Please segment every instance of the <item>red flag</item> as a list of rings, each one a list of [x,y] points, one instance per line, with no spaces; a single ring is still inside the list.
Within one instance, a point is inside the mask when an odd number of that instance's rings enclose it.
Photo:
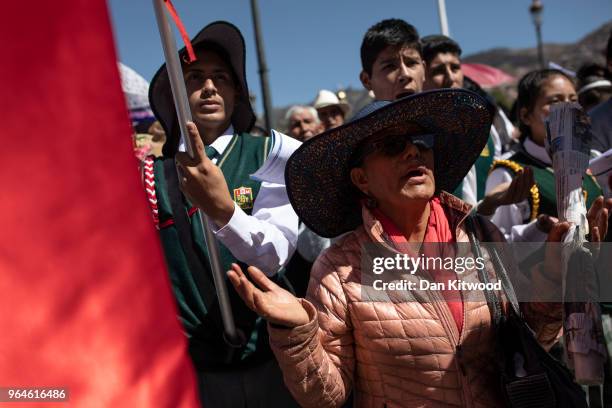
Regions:
[[[467,63],[462,63],[461,67],[464,74],[479,84],[481,87],[486,88],[494,87],[515,81],[515,78],[501,70],[485,64]]]
[[[3,5],[4,20],[0,27],[3,60],[0,69],[2,147],[0,151],[0,221],[0,398],[7,399],[8,387],[36,390],[42,387],[64,389],[72,407],[185,407],[198,405],[194,374],[186,350],[186,342],[179,325],[160,246],[147,206],[131,144],[129,123],[121,88],[106,4],[104,0],[66,0],[45,2],[11,1]],[[35,400],[44,394],[39,391],[21,395]],[[66,406],[46,403],[40,406]]]

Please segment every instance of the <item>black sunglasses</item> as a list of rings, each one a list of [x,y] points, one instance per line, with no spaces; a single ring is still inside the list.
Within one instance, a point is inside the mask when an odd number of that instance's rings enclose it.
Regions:
[[[379,152],[388,157],[396,156],[400,154],[405,150],[408,143],[411,143],[415,145],[420,149],[432,149],[435,141],[435,134],[411,135],[402,134],[404,135],[388,135],[372,142],[367,142],[357,149],[350,163],[350,167],[357,167],[361,166],[365,157],[375,152]]]
[[[380,139],[364,145],[360,155],[359,154],[361,160],[371,153],[379,152],[388,157],[392,157],[402,153],[405,150],[408,143],[412,143],[421,149],[433,149],[435,136],[432,134],[425,134],[423,135],[388,135]]]

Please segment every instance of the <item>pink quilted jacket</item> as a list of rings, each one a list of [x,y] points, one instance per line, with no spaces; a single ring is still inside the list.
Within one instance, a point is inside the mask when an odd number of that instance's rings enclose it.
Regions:
[[[270,343],[283,371],[286,384],[297,401],[304,407],[341,407],[352,390],[356,407],[503,407],[498,387],[499,378],[494,369],[493,356],[493,336],[489,309],[485,302],[464,302],[464,324],[461,335],[445,302],[381,302],[363,301],[361,290],[361,244],[369,242],[384,243],[382,227],[365,208],[363,214],[364,225],[347,235],[320,256],[312,269],[307,299],[301,301],[312,319],[308,324],[291,329],[270,326]],[[530,304],[522,308],[525,315],[544,347],[552,345],[559,333],[561,325],[561,305],[551,304]],[[449,225],[456,230],[458,241],[468,241],[463,224],[469,205],[446,193],[440,193],[441,202],[449,216]],[[491,223],[489,227],[503,241],[502,236]],[[429,293],[421,293],[428,300]]]

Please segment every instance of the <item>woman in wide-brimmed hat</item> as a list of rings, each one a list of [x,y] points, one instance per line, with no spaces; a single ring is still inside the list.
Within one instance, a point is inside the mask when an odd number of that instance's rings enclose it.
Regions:
[[[288,161],[286,175],[289,197],[301,220],[316,233],[329,238],[351,231],[322,254],[314,265],[306,299],[298,299],[270,282],[261,271],[251,267],[249,273],[256,286],[235,265],[228,275],[248,306],[267,319],[270,327],[270,343],[283,371],[286,384],[303,407],[340,407],[353,388],[356,407],[441,406],[501,406],[498,375],[492,362],[495,342],[490,313],[485,300],[463,301],[470,293],[453,290],[412,290],[412,302],[390,293],[385,300],[368,299],[365,281],[373,272],[372,265],[362,260],[362,247],[372,243],[389,258],[411,251],[405,244],[430,242],[456,244],[469,241],[466,223],[470,206],[449,194],[466,174],[487,141],[492,118],[491,106],[478,95],[464,90],[442,90],[418,94],[393,102],[377,102],[367,107],[350,123],[322,134],[303,144]],[[543,345],[550,346],[560,328],[560,305],[549,303],[525,305],[523,312]],[[531,280],[541,291],[554,285],[554,260],[547,259],[544,267],[535,270]],[[504,240],[495,226],[480,218],[469,231],[482,239]],[[551,233],[551,239],[557,241],[568,225],[559,223]],[[444,274],[428,276],[439,283],[456,276],[454,271]],[[464,280],[479,279],[473,267],[461,275]],[[493,267],[487,262],[486,271],[494,277]]]

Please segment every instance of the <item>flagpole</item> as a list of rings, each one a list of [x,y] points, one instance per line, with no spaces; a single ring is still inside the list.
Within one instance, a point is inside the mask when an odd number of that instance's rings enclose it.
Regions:
[[[192,119],[183,76],[172,28],[167,19],[163,4],[164,0],[153,0],[154,7],[168,74],[177,115],[182,139],[189,155],[195,158],[195,149],[190,140],[186,124]],[[244,336],[240,335],[235,325],[225,279],[221,264],[218,244],[211,227],[209,218],[202,211],[198,210],[206,246],[208,250],[210,265],[216,290],[223,322],[225,339],[228,344],[238,347],[244,343]]]
[[[440,24],[441,32],[444,36],[450,37],[446,9],[445,0],[438,0],[438,8]]]

